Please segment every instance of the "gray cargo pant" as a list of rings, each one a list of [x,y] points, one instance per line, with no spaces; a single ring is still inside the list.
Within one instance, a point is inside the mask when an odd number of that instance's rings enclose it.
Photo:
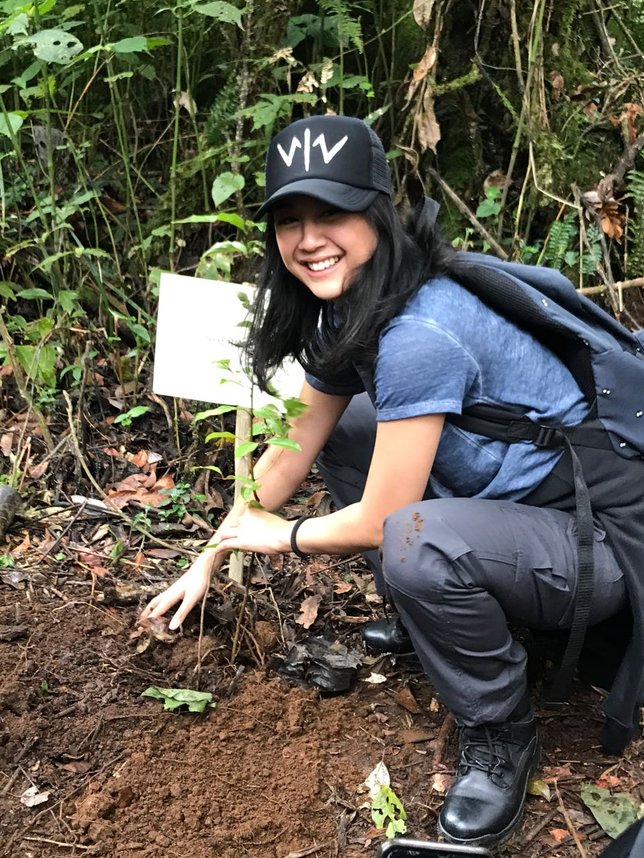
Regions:
[[[527,651],[509,632],[508,623],[539,630],[562,630],[571,626],[577,577],[575,516],[565,511],[513,502],[464,498],[436,499],[427,494],[426,499],[391,514],[385,522],[382,564],[377,551],[365,555],[380,591],[392,601],[411,637],[417,655],[440,698],[462,726],[503,722],[527,692]],[[355,396],[318,460],[319,469],[337,506],[341,507],[361,499],[375,438],[375,412],[366,395]],[[625,602],[626,591],[622,573],[601,528],[595,527],[595,584],[590,619],[591,625],[615,614]]]

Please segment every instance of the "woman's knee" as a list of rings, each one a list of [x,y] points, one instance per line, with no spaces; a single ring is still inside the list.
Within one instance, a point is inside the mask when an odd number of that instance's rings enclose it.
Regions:
[[[388,586],[412,597],[430,600],[440,598],[449,582],[458,576],[454,561],[471,549],[453,526],[454,510],[454,501],[450,499],[438,499],[413,504],[403,508],[390,515],[385,521],[383,539],[383,560],[384,576]]]

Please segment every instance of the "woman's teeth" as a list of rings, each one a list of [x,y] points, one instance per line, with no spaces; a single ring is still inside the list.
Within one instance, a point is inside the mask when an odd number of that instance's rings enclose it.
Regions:
[[[339,261],[339,257],[337,256],[318,262],[307,263],[307,265],[312,271],[317,272],[325,270],[335,264]]]

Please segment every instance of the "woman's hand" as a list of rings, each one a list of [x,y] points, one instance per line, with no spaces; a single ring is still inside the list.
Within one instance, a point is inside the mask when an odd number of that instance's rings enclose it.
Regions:
[[[216,551],[244,550],[267,554],[276,554],[290,551],[290,536],[293,524],[279,516],[260,509],[248,508],[235,521],[225,522],[218,531],[217,536],[219,541]]]
[[[203,598],[209,587],[212,573],[218,569],[225,555],[218,548],[207,547],[192,564],[190,568],[165,591],[152,599],[144,609],[139,618],[140,625],[145,627],[146,621],[158,618],[162,616],[180,600],[181,604],[169,623],[169,629],[176,630],[182,624],[193,607]]]
[[[151,600],[140,615],[139,622],[144,628],[147,620],[160,618],[179,601],[180,606],[170,621],[168,629],[175,630],[183,623],[191,610],[204,596],[208,589],[212,573],[220,567],[225,556],[232,550],[245,550],[268,554],[290,551],[290,532],[293,525],[280,517],[261,510],[248,509],[242,514],[228,517],[220,527],[210,544],[193,563],[189,569],[166,590]]]

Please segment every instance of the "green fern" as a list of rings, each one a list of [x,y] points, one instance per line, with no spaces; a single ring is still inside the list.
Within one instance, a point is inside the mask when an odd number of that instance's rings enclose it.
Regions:
[[[204,128],[204,132],[208,145],[213,146],[221,145],[226,140],[226,132],[232,133],[235,126],[237,110],[239,109],[239,83],[235,77],[231,77],[217,94],[210,107]]]
[[[633,201],[633,204],[628,226],[628,236],[629,248],[626,275],[630,278],[644,275],[644,171],[632,170],[627,174],[628,184],[628,192],[626,196]]]
[[[319,0],[319,6],[322,14],[328,16],[330,22],[335,25],[340,43],[351,44],[359,53],[363,53],[364,47],[360,20],[352,16],[350,5],[343,0]]]
[[[544,265],[562,269],[566,264],[566,256],[577,237],[576,213],[572,212],[565,216],[563,220],[555,221],[551,224],[539,262]]]

